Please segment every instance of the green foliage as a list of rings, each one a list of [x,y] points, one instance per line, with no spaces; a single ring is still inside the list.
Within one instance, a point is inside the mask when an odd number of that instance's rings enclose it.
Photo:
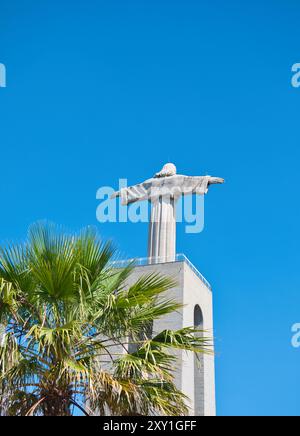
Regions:
[[[187,413],[186,399],[173,383],[173,371],[176,361],[173,349],[178,349],[196,352],[209,352],[210,340],[199,336],[192,327],[175,331],[167,330],[152,338],[150,333],[154,320],[181,308],[177,303],[166,298],[166,291],[176,285],[171,279],[154,274],[143,277],[130,287],[125,285],[132,270],[132,266],[119,270],[112,268],[111,261],[116,252],[110,243],[102,243],[95,231],[88,229],[75,236],[66,234],[53,225],[37,224],[30,229],[27,242],[22,245],[0,249],[0,324],[2,328],[0,335],[0,381],[1,385],[0,404],[7,415],[60,415],[65,416],[72,415],[76,407],[86,414],[137,415],[156,414],[179,415]],[[136,352],[128,353],[129,342],[134,342]]]

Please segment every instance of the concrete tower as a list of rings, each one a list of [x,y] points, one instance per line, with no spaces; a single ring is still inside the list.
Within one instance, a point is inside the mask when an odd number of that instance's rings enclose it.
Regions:
[[[176,168],[174,164],[166,164],[161,171],[152,178],[140,184],[123,189],[112,197],[121,197],[123,204],[127,205],[139,201],[147,200],[151,202],[152,209],[149,227],[148,248],[148,257],[136,260],[136,266],[130,278],[129,285],[133,284],[141,276],[154,272],[174,278],[178,286],[169,291],[169,297],[184,305],[180,310],[156,321],[153,327],[154,335],[166,329],[178,330],[185,327],[195,326],[205,331],[206,336],[213,338],[213,316],[212,293],[211,287],[207,281],[184,255],[176,255],[176,202],[181,195],[197,194],[202,195],[206,194],[211,184],[223,183],[224,179],[208,176],[201,176],[191,177],[176,174]],[[176,385],[189,399],[188,404],[191,416],[214,416],[216,412],[215,393],[214,356],[201,355],[197,358],[193,352],[176,351],[178,365],[174,368]]]
[[[153,327],[154,334],[166,329],[176,330],[194,325],[206,331],[208,337],[213,337],[213,320],[212,291],[210,285],[189,261],[182,255],[177,255],[174,261],[149,265],[143,265],[146,260],[141,262],[141,266],[136,266],[130,278],[130,284],[133,284],[140,276],[154,272],[173,277],[177,283],[177,287],[169,291],[169,297],[181,303],[183,306],[181,310],[156,321]],[[215,390],[214,357],[209,355],[200,355],[198,360],[192,352],[187,352],[179,350],[176,353],[178,357],[178,366],[175,371],[175,382],[178,388],[190,399],[189,403],[190,415],[199,416],[214,416],[216,412],[215,399]]]

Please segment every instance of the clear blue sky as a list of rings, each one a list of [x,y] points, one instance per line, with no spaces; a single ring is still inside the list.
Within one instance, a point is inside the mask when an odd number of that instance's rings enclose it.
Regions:
[[[96,190],[103,185],[116,186],[118,177],[128,177],[131,184],[149,177],[167,161],[176,162],[179,172],[198,175],[209,173],[226,178],[226,185],[212,188],[206,199],[206,226],[203,234],[186,235],[180,225],[178,231],[178,252],[185,252],[214,286],[216,347],[217,351],[217,402],[219,414],[300,414],[298,396],[300,389],[300,351],[291,347],[291,324],[300,321],[299,226],[300,90],[291,87],[291,66],[300,60],[300,5],[298,0],[254,0],[250,1],[216,0],[151,0],[145,1],[55,0],[0,0],[0,61],[7,66],[7,89],[0,89],[1,198],[0,241],[18,240],[25,236],[28,224],[46,218],[75,230],[88,224],[97,225],[103,236],[114,240],[122,252],[129,256],[146,256],[147,228],[146,224],[97,224],[95,213],[97,205]]]

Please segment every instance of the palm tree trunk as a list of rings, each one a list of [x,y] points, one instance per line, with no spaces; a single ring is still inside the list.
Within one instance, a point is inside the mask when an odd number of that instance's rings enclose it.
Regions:
[[[42,396],[45,396],[45,399],[41,405],[43,412],[43,416],[71,416],[72,414],[71,412],[72,398],[69,392],[58,392],[57,390],[54,392],[42,393]]]

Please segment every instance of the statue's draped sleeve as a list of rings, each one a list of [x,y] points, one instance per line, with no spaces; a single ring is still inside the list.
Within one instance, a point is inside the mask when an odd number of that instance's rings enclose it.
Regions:
[[[151,192],[151,179],[139,184],[121,189],[120,194],[121,200],[123,205],[125,205],[133,203],[139,201],[148,200]]]
[[[183,195],[194,194],[203,195],[207,193],[209,184],[210,176],[182,176],[183,178],[181,185],[182,187],[182,193]]]

